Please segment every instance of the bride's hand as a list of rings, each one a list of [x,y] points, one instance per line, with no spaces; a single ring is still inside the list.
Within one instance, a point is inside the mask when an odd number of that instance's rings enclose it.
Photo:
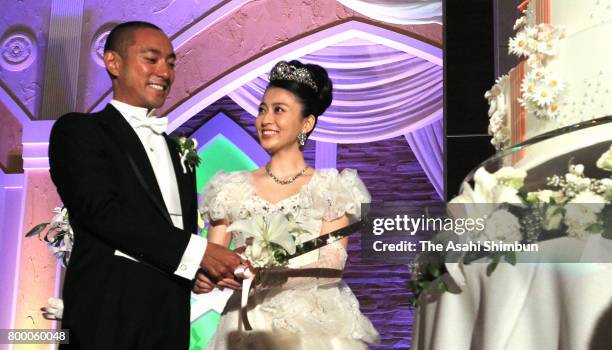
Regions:
[[[199,294],[208,293],[212,291],[213,288],[214,290],[215,284],[201,271],[199,271],[196,275],[196,276],[192,290],[194,293]]]
[[[228,288],[236,290],[240,290],[242,286],[239,282],[233,279],[227,278],[225,278],[218,282],[216,286],[221,290],[225,289],[223,288]]]

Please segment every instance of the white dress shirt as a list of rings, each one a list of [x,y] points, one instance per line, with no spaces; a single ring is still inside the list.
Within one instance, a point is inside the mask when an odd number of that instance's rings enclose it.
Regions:
[[[162,135],[154,132],[151,128],[144,126],[133,126],[137,124],[134,118],[155,118],[153,114],[155,110],[148,112],[146,108],[136,107],[127,104],[113,99],[110,102],[130,124],[138,136],[146,151],[148,157],[151,164],[165,204],[174,226],[183,230],[182,211],[177,181],[169,150],[165,139]],[[179,276],[192,280],[195,276],[205,252],[207,244],[207,239],[195,235],[191,235],[190,240],[184,253],[177,269],[174,273]],[[122,256],[137,261],[137,260],[120,251],[116,250],[115,255]]]

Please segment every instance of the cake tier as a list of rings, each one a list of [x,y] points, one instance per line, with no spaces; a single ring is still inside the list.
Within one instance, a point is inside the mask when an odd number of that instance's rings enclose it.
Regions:
[[[612,36],[612,1],[594,0],[581,0],[578,7],[576,0],[530,0],[525,14],[527,26],[531,26],[543,23],[549,23],[556,27],[564,29],[565,36],[556,43],[557,53],[546,60],[543,69],[552,73],[564,87],[555,102],[555,106],[558,110],[558,115],[547,118],[538,117],[534,112],[522,106],[518,101],[522,96],[521,85],[526,76],[534,70],[526,60],[510,71],[507,77],[501,78],[496,86],[497,102],[490,111],[491,116],[497,111],[497,119],[491,118],[491,124],[498,123],[490,132],[497,134],[496,142],[501,144],[502,148],[519,143],[552,130],[582,121],[594,119],[612,114],[612,51],[609,47],[609,40]]]

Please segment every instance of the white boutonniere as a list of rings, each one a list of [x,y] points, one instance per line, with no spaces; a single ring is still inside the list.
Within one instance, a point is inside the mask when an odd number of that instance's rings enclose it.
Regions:
[[[198,166],[201,160],[197,152],[196,148],[198,144],[196,139],[192,138],[188,140],[186,137],[172,136],[171,139],[176,142],[179,148],[179,152],[181,163],[183,169],[183,173],[187,174],[187,169],[193,172],[194,168]]]

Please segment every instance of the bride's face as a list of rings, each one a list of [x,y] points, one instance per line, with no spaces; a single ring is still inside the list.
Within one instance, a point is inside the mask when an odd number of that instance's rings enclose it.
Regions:
[[[308,133],[312,128],[314,117],[304,118],[302,115],[302,103],[292,92],[278,87],[270,87],[266,91],[260,104],[257,118],[256,119],[256,126],[260,143],[265,150],[272,154],[279,150],[294,147],[299,149],[297,138],[300,132]]]

